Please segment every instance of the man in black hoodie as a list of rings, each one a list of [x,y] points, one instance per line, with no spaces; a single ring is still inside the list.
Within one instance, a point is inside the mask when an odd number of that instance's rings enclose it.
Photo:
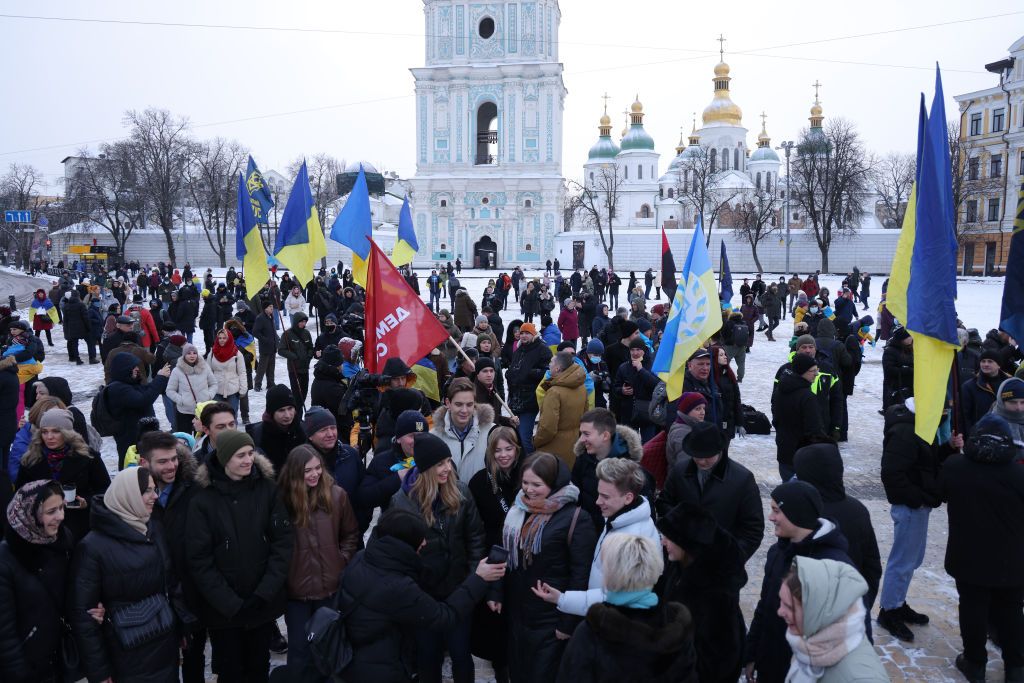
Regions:
[[[768,519],[773,525],[777,541],[768,551],[760,596],[746,639],[744,660],[748,681],[756,670],[758,681],[783,681],[790,666],[791,650],[785,636],[788,626],[778,614],[780,587],[796,556],[834,560],[854,566],[847,553],[848,545],[846,538],[834,522],[823,518],[823,503],[817,491],[811,484],[800,481],[789,481],[775,488],[771,494],[771,512]]]
[[[291,450],[297,446],[306,443],[307,438],[297,414],[296,400],[291,391],[284,385],[275,385],[268,389],[266,397],[266,408],[261,421],[247,425],[246,430],[255,443],[255,447],[264,453],[273,465],[275,472],[280,472]]]

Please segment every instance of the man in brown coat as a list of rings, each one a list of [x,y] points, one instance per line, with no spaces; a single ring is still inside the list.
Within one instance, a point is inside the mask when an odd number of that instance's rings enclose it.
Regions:
[[[540,409],[534,441],[535,450],[549,452],[560,458],[571,471],[575,460],[574,447],[578,437],[580,420],[587,408],[587,397],[585,385],[586,373],[582,367],[574,362],[574,355],[566,350],[553,356],[549,366],[551,378],[542,382],[545,393]]]
[[[464,332],[468,332],[474,327],[476,318],[478,311],[476,304],[469,295],[467,290],[461,288],[456,294],[453,308],[454,314],[454,321],[457,327]]]

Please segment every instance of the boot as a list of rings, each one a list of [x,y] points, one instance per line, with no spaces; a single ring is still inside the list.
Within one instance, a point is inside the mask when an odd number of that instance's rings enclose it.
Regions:
[[[985,665],[975,663],[968,661],[964,655],[960,653],[955,660],[955,667],[962,673],[969,683],[985,683]]]
[[[890,610],[880,609],[876,620],[878,624],[889,632],[900,641],[907,642],[913,642],[914,638],[914,634],[906,625],[899,610]]]
[[[902,619],[907,623],[917,625],[926,625],[930,622],[928,615],[917,612],[910,608],[908,604],[905,602],[897,611]]]

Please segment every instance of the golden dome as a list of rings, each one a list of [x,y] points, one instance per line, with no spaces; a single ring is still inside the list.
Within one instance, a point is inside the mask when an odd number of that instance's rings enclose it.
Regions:
[[[715,66],[714,71],[716,77],[724,77],[729,76],[730,68],[728,64],[723,61]]]
[[[631,113],[638,114],[643,112],[643,108],[642,103],[639,101],[638,94],[634,102],[631,106]]]
[[[611,125],[611,121],[610,117],[605,113],[600,119],[600,126],[603,127],[607,126],[610,127]]]
[[[816,117],[822,115],[822,107],[817,102],[812,106],[811,110],[811,115]]]
[[[723,61],[715,65],[715,74],[713,81],[715,90],[713,101],[703,110],[702,118],[704,125],[716,123],[718,124],[738,126],[742,125],[742,110],[730,99],[729,84],[731,79],[729,75],[730,67]]]

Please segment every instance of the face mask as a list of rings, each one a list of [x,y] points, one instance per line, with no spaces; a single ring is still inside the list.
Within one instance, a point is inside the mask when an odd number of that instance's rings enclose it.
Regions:
[[[590,361],[595,364],[599,364],[602,360],[602,356],[589,356]]]
[[[819,309],[817,308],[819,307],[810,307],[809,311],[812,313],[817,313]]]
[[[870,327],[868,326],[863,326],[861,329],[862,332],[866,334],[867,333],[870,331]]]

